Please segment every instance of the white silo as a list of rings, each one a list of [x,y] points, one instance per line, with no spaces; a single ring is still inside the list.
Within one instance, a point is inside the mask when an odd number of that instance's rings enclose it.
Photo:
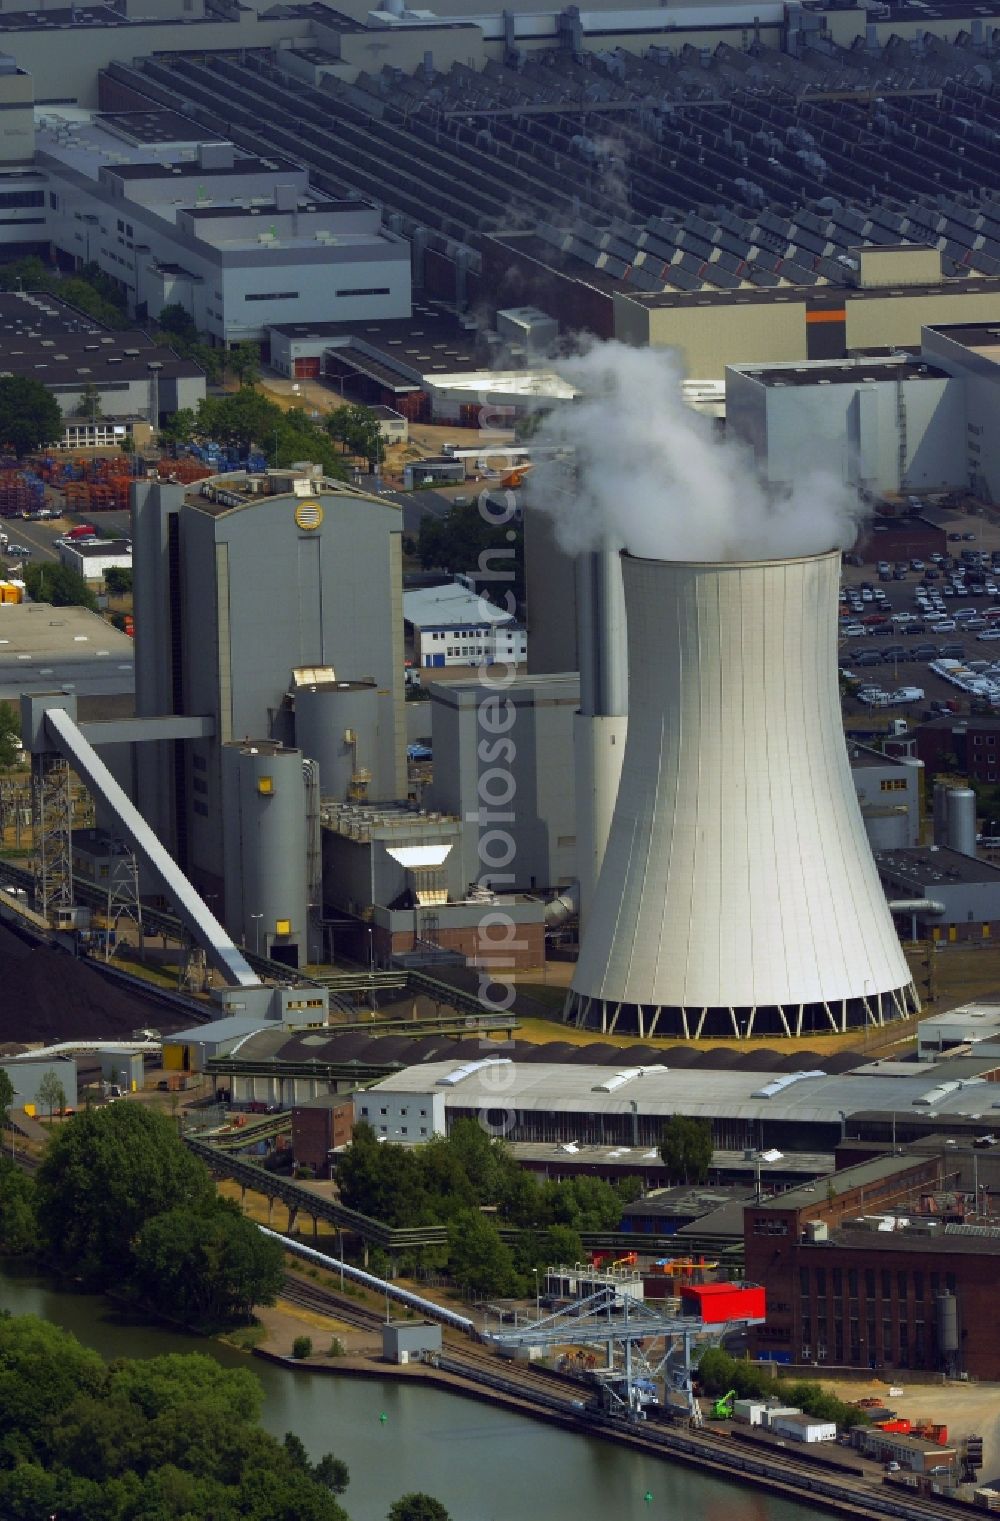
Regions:
[[[868,844],[848,761],[840,709],[836,659],[839,552],[749,563],[685,563],[622,557],[627,617],[629,720],[623,770],[610,834],[567,1005],[567,1017],[584,1026],[644,1035],[800,1034],[889,1019],[919,1006]]]

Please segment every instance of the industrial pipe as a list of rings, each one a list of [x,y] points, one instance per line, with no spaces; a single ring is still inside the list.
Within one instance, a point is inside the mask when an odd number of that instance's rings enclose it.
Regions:
[[[544,906],[544,923],[546,929],[555,928],[567,922],[579,913],[580,894],[579,881],[576,881],[563,892],[552,899]]]

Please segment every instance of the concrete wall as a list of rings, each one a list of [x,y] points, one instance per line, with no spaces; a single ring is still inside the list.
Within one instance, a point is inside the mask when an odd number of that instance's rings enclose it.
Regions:
[[[800,296],[791,292],[786,302],[780,296],[768,302],[747,299],[745,306],[736,298],[732,303],[686,304],[679,306],[657,306],[615,294],[614,300],[615,336],[628,343],[676,348],[685,376],[692,379],[721,378],[727,364],[801,360],[807,357],[804,305]]]
[[[574,674],[544,678],[520,677],[500,692],[476,682],[431,687],[434,779],[427,798],[428,805],[466,820],[461,849],[465,884],[496,875],[479,853],[480,839],[497,828],[489,815],[504,812],[503,829],[513,840],[514,856],[506,870],[513,878],[502,885],[527,890],[568,885],[576,876],[575,793],[573,783],[573,716],[579,705],[579,678]],[[490,797],[509,794],[509,802],[490,803]]]
[[[679,305],[660,306],[621,294],[614,295],[614,333],[623,342],[676,348],[687,378],[722,378],[727,365],[805,361],[808,353],[805,294],[793,290],[766,301],[736,294],[730,302],[694,298]],[[878,347],[919,346],[923,324],[996,322],[998,299],[996,288],[977,290],[974,281],[971,288],[945,288],[898,296],[877,289],[845,291],[846,351]]]
[[[445,1134],[445,1097],[443,1091],[383,1092],[376,1088],[356,1094],[354,1099],[355,1121],[369,1124],[377,1136],[384,1136],[387,1141],[402,1141],[417,1143]]]
[[[34,1105],[40,1115],[48,1115],[48,1107],[42,1104],[38,1096],[39,1087],[48,1074],[53,1074],[61,1084],[66,1097],[67,1106],[75,1108],[78,1098],[76,1065],[74,1060],[65,1058],[35,1059],[29,1057],[24,1059],[10,1059],[0,1064],[0,1069],[6,1072],[12,1084],[15,1096],[11,1108],[14,1114],[30,1105]]]
[[[965,388],[961,379],[924,377],[896,382],[891,379],[864,381],[864,366],[858,366],[858,380],[824,380],[824,363],[817,362],[809,368],[810,383],[797,383],[797,372],[790,373],[788,384],[765,383],[744,371],[726,369],[727,425],[750,444],[768,481],[789,485],[802,468],[821,466],[846,483],[857,483],[882,493],[907,489],[948,489],[965,482]],[[901,450],[900,416],[905,417],[905,447]]]

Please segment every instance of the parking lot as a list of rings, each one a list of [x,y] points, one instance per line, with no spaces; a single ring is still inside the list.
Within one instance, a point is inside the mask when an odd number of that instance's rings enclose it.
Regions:
[[[930,711],[967,712],[973,700],[1000,707],[1000,528],[981,517],[955,513],[947,523],[947,553],[928,558],[844,567],[841,609],[839,661],[842,673],[851,673],[844,705],[845,713],[858,714],[878,709],[914,719]]]

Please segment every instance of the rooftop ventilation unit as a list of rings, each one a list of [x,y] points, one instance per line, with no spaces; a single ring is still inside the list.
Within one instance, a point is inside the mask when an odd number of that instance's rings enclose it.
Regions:
[[[490,1067],[511,1065],[511,1058],[485,1058],[466,1064],[443,1076],[437,1080],[438,1085],[449,1086],[454,1086],[468,1078]]]

